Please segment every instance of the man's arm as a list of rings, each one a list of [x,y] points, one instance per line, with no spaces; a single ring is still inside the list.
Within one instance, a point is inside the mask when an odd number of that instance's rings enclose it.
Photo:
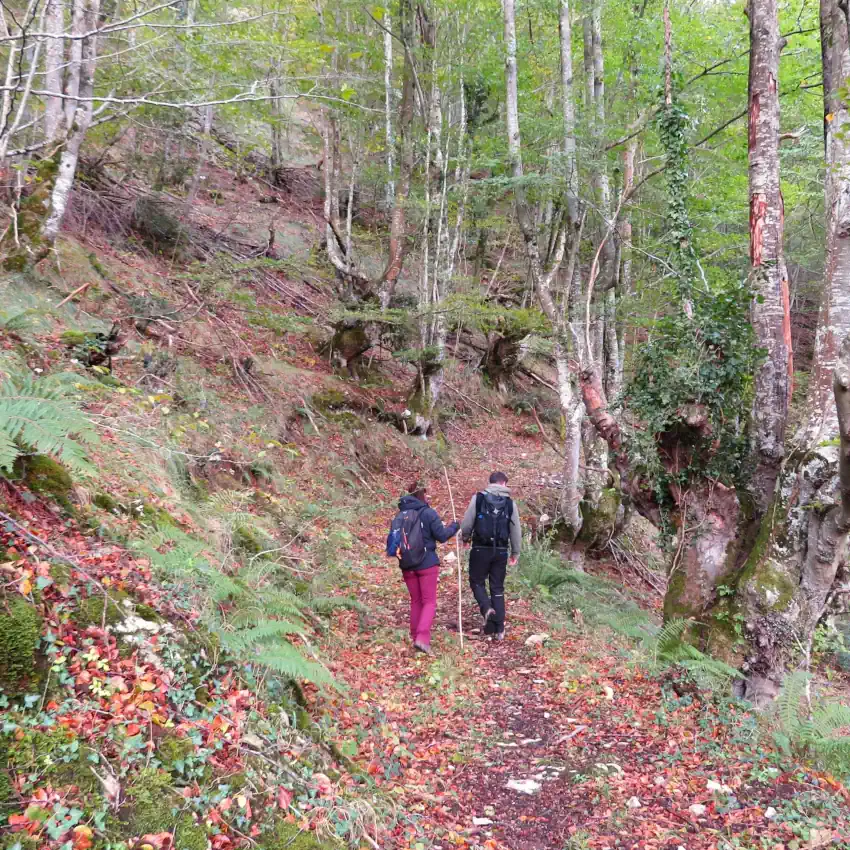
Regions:
[[[472,535],[475,519],[475,513],[477,496],[476,492],[472,497],[461,523],[460,527],[462,539],[465,543],[468,542]]]
[[[510,524],[510,534],[511,554],[514,559],[519,556],[522,542],[522,535],[519,514],[516,501],[512,501],[513,509]]]

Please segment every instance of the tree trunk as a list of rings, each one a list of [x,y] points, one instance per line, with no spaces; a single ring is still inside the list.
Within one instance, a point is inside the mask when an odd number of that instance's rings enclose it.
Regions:
[[[589,117],[594,150],[603,159],[593,170],[592,183],[599,219],[596,240],[597,247],[605,239],[600,256],[601,273],[595,284],[591,308],[590,350],[584,352],[583,362],[587,365],[595,363],[602,370],[607,392],[610,375],[606,365],[606,349],[611,348],[616,358],[616,338],[611,342],[606,333],[606,313],[610,312],[612,324],[616,310],[616,295],[610,289],[614,272],[614,244],[611,238],[606,238],[611,214],[611,194],[602,142],[602,133],[605,123],[604,55],[602,51],[601,0],[593,0],[584,22],[584,63]],[[607,445],[590,423],[586,422],[582,428],[586,473],[582,508],[586,523],[583,538],[592,533],[593,538],[584,541],[591,545],[595,543],[597,530],[607,527],[607,517],[596,523],[594,514],[603,509],[605,492],[608,485],[608,458]]]
[[[556,305],[551,290],[552,281],[563,259],[568,229],[562,225],[556,239],[550,265],[545,270],[541,260],[534,212],[526,197],[522,182],[524,174],[519,121],[516,48],[515,0],[503,0],[505,56],[506,104],[506,126],[508,147],[514,186],[517,216],[524,241],[531,279],[541,308],[551,324],[554,340],[554,353],[557,369],[559,402],[565,425],[566,439],[573,441],[564,446],[568,461],[565,465],[561,506],[569,534],[578,535],[582,522],[579,510],[577,428],[575,424],[576,403],[568,360],[569,338],[566,324],[568,304],[564,298],[561,305]],[[562,0],[560,15],[563,98],[572,96],[571,57],[569,53],[569,10],[566,0]],[[565,153],[574,149],[574,129],[571,125],[572,109],[564,105],[565,137],[572,136],[572,141],[565,144]],[[575,247],[571,245],[571,256],[575,260]]]
[[[395,194],[394,169],[394,149],[395,143],[392,118],[393,104],[392,70],[393,62],[393,37],[389,31],[384,31],[383,35],[384,53],[385,120],[386,159],[387,167],[386,203],[388,211],[393,209]]]
[[[70,39],[69,57],[65,73],[65,88],[64,113],[65,131],[70,133],[76,112],[78,103],[76,99],[80,93],[81,77],[81,67],[83,52],[83,40],[79,38]],[[86,12],[86,0],[72,0],[71,23],[71,32],[75,34],[84,32],[84,19]]]
[[[55,37],[47,37],[45,64],[45,88],[54,95],[46,97],[45,108],[45,139],[49,142],[56,140],[60,133],[63,121],[63,104],[62,93],[64,54],[64,39],[60,37],[64,32],[65,25],[63,0],[49,0],[46,16],[46,32]]]
[[[77,80],[71,83],[79,100],[75,100],[76,107],[69,125],[69,134],[59,162],[58,172],[51,196],[50,210],[42,229],[42,237],[48,245],[53,245],[61,227],[76,172],[81,147],[92,121],[94,84],[97,61],[97,35],[91,35],[74,41],[80,43],[80,61],[77,70]],[[76,0],[74,9],[75,33],[96,32],[101,0]]]
[[[745,619],[747,642],[744,664],[748,677],[744,693],[755,702],[764,703],[777,694],[788,665],[808,662],[814,630],[822,616],[848,592],[845,550],[850,514],[850,455],[848,437],[850,426],[850,205],[850,114],[844,82],[850,74],[850,43],[848,21],[841,0],[823,0],[820,4],[824,93],[825,133],[826,178],[825,189],[827,260],[808,402],[809,415],[796,437],[797,450],[783,469],[771,508],[763,519],[757,543],[738,584],[737,602]],[[840,448],[828,443],[839,436]]]
[[[413,46],[413,13],[411,0],[401,0],[399,7],[399,30],[404,52],[402,91],[398,125],[399,171],[390,226],[388,263],[382,276],[380,299],[383,310],[388,307],[392,299],[397,281],[402,269],[406,228],[406,208],[414,166],[413,125],[415,93],[415,84],[412,52]]]
[[[790,325],[790,306],[787,275],[783,257],[784,212],[780,187],[778,74],[781,45],[777,0],[752,0],[749,4],[750,32],[749,119],[750,262],[753,289],[752,320],[758,346],[765,350],[765,359],[755,374],[752,419],[752,442],[756,465],[752,484],[757,506],[763,513],[771,501],[784,452],[784,438],[793,374]]]
[[[824,88],[824,130],[826,169],[825,173],[826,245],[825,283],[822,293],[812,369],[810,374],[806,408],[808,416],[797,439],[801,445],[814,445],[837,434],[838,426],[835,407],[832,402],[832,374],[842,340],[850,333],[850,111],[844,83],[850,76],[850,50],[846,17],[836,0],[821,0],[821,35]]]

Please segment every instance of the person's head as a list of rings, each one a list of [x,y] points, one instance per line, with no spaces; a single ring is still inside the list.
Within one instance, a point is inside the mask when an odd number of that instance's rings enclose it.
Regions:
[[[408,487],[408,494],[413,496],[421,501],[426,501],[427,495],[427,488],[425,484],[419,481],[413,481]]]
[[[500,471],[496,471],[491,474],[489,478],[489,484],[496,484],[504,486],[508,484],[508,478],[505,473]]]

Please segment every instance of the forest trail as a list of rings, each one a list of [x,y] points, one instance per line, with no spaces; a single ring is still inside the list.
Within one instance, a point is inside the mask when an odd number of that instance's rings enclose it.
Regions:
[[[335,649],[335,673],[351,687],[335,709],[343,738],[360,730],[356,759],[416,823],[396,828],[396,847],[481,847],[532,850],[595,847],[709,848],[735,836],[782,845],[792,838],[787,824],[774,823],[775,809],[823,791],[831,780],[807,772],[781,776],[758,751],[755,721],[732,708],[675,696],[659,677],[647,676],[602,636],[548,622],[508,583],[508,638],[501,644],[487,642],[476,632],[481,620],[464,579],[465,650],[461,653],[456,632],[456,575],[453,564],[444,564],[435,629],[435,656],[414,655],[405,635],[407,594],[392,565],[365,567],[363,602],[369,605],[368,623],[352,644],[350,636],[358,632],[357,614],[347,614],[334,638],[348,645]],[[530,636],[549,633],[546,643],[526,645]],[[850,836],[827,830],[822,838],[846,841]]]

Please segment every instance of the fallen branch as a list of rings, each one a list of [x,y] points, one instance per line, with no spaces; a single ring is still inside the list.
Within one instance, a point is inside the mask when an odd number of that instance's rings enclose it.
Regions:
[[[82,285],[66,296],[62,301],[58,303],[54,309],[57,309],[63,306],[69,301],[77,295],[82,293],[92,285],[95,281],[89,281]]]

